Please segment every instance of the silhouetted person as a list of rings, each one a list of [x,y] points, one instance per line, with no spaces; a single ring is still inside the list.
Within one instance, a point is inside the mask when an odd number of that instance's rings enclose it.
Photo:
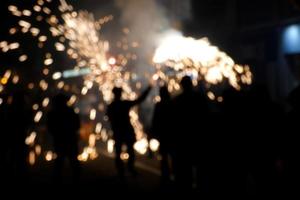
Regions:
[[[11,160],[12,168],[17,179],[18,180],[24,180],[25,176],[27,172],[27,162],[26,157],[27,159],[28,150],[25,141],[27,133],[32,117],[31,113],[28,108],[24,91],[19,89],[8,99],[9,103],[7,120],[7,132],[10,136],[12,148],[11,151]]]
[[[113,89],[114,99],[112,103],[108,107],[107,112],[111,125],[113,133],[113,137],[115,141],[116,162],[116,166],[120,177],[124,177],[124,164],[121,159],[122,145],[127,145],[127,153],[129,154],[128,167],[129,171],[134,175],[136,175],[136,172],[134,166],[135,159],[135,155],[133,146],[136,141],[134,129],[130,121],[129,113],[131,108],[139,104],[146,99],[147,96],[151,89],[150,86],[137,100],[133,101],[123,100],[121,99],[122,95],[122,88],[117,88],[117,87]]]
[[[286,170],[287,191],[291,194],[295,194],[299,192],[300,184],[299,185],[300,173],[300,158],[299,154],[300,150],[299,143],[299,131],[300,109],[300,86],[297,87],[297,88],[293,90],[289,96],[289,103],[292,109],[291,110],[288,114],[288,119],[287,128],[285,136],[285,144],[284,146],[286,150],[285,150]]]
[[[155,106],[154,113],[152,121],[152,136],[158,139],[160,143],[159,151],[161,156],[161,163],[162,183],[165,183],[169,181],[170,177],[170,171],[169,160],[171,160],[174,146],[172,139],[173,136],[171,130],[172,132],[171,126],[173,126],[172,121],[172,106],[171,97],[166,86],[164,86],[160,88],[160,96],[161,100]]]
[[[174,120],[173,127],[174,137],[175,143],[174,168],[175,178],[178,186],[182,189],[189,189],[192,187],[193,177],[193,173],[192,166],[198,166],[201,159],[201,155],[199,155],[199,145],[201,141],[199,141],[199,137],[204,134],[206,122],[205,122],[208,112],[208,108],[206,98],[202,93],[195,91],[190,77],[186,76],[187,77],[183,77],[181,81],[182,93],[175,98],[173,102],[174,109],[173,120]]]
[[[56,181],[61,181],[62,175],[62,171],[65,158],[69,159],[73,173],[74,182],[78,181],[80,173],[80,164],[77,158],[78,154],[78,132],[80,128],[80,120],[79,115],[75,113],[73,108],[67,105],[68,97],[62,94],[59,94],[52,99],[52,108],[48,114],[48,119],[47,123],[49,132],[52,134],[54,142],[54,148],[57,155],[55,162],[54,177]]]

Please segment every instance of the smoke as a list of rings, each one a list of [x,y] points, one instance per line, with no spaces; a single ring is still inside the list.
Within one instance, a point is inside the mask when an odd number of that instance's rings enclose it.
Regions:
[[[162,33],[169,29],[170,29],[170,23],[167,17],[165,8],[155,0],[115,0],[115,4],[120,10],[120,21],[123,26],[130,28],[129,40],[135,40],[140,43],[140,47],[138,53],[137,51],[138,58],[135,69],[134,69],[137,74],[141,75],[146,72],[151,73],[155,69],[151,66],[151,62],[155,49],[158,45],[159,39]]]
[[[146,77],[145,79],[145,74],[151,75],[155,72],[155,68],[152,63],[152,59],[154,55],[155,50],[158,46],[163,33],[170,29],[171,29],[170,20],[168,19],[166,11],[164,6],[158,3],[157,0],[115,0],[115,6],[119,9],[120,13],[120,22],[123,27],[129,28],[130,32],[128,35],[128,40],[139,42],[140,46],[136,52],[138,59],[134,62],[133,66],[129,66],[131,71],[136,73],[139,77],[143,77],[139,81],[143,82],[142,86],[147,86],[148,82]],[[147,103],[143,105],[141,119],[145,125],[150,124],[152,116],[153,107],[153,103]],[[154,90],[152,94],[153,95],[158,92]]]

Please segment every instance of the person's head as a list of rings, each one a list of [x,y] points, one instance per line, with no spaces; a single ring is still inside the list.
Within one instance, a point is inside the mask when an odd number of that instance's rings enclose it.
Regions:
[[[192,90],[193,86],[193,84],[191,78],[192,77],[186,76],[184,77],[183,77],[180,83],[183,90],[184,91],[188,91]]]
[[[122,95],[123,90],[121,89],[123,88],[115,87],[112,92],[113,92],[114,96],[115,101],[116,100],[120,100]]]
[[[169,100],[170,98],[170,96],[167,86],[163,86],[161,87],[159,93],[160,91],[160,96],[162,100]]]
[[[55,108],[59,108],[68,106],[67,105],[67,103],[69,99],[67,95],[61,93],[53,97],[52,101],[54,109]]]

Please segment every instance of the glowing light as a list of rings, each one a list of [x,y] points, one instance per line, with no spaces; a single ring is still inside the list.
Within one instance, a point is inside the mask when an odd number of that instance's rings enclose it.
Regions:
[[[19,58],[20,63],[21,62],[25,62],[28,58],[28,56],[26,55],[21,55]]]
[[[64,87],[65,83],[63,81],[59,81],[61,82],[58,82],[57,87],[58,89],[62,89]]]
[[[28,28],[27,29],[31,27],[31,24],[29,22],[22,20],[20,20],[19,23],[20,26],[24,28]]]
[[[88,88],[87,87],[83,87],[81,91],[82,96],[83,95],[86,95],[88,91]]]
[[[4,85],[6,85],[8,83],[8,79],[4,77],[1,79],[1,84]]]
[[[149,143],[149,147],[151,151],[155,152],[158,151],[160,145],[159,141],[155,139],[151,139]]]
[[[92,109],[90,112],[90,120],[95,120],[96,116],[96,109]]]
[[[38,111],[39,105],[38,104],[34,104],[32,107],[32,109],[36,111],[37,109]]]
[[[108,153],[113,153],[114,151],[114,149],[115,141],[111,139],[107,141],[107,149]]]
[[[160,46],[156,50],[152,61],[157,65],[159,71],[162,72],[168,68],[176,72],[186,75],[194,74],[198,79],[204,78],[210,84],[218,84],[224,81],[222,80],[228,79],[230,84],[238,90],[240,83],[238,77],[243,76],[245,66],[240,66],[235,64],[231,57],[230,57],[225,53],[219,50],[219,48],[211,45],[207,38],[203,38],[198,40],[190,37],[184,37],[181,33],[172,31],[174,32],[167,33],[162,40]],[[164,76],[160,75],[161,79],[168,81]],[[179,88],[173,84],[177,88]]]
[[[43,42],[47,41],[47,36],[41,35],[43,36],[41,36],[37,39],[41,42]]]
[[[49,69],[45,68],[44,70],[43,68],[43,74],[47,76],[49,73]]]
[[[25,140],[25,144],[29,146],[33,146],[34,145],[37,134],[36,132],[32,132]]]
[[[44,91],[48,89],[48,84],[45,80],[41,80],[39,84],[42,90]]]
[[[45,107],[47,107],[49,103],[50,99],[47,97],[46,99],[45,97],[42,103],[42,106]]]
[[[148,142],[146,138],[142,138],[144,139],[139,140],[134,144],[134,148],[138,153],[142,155],[146,154],[146,153],[148,149]]]
[[[120,156],[121,160],[128,160],[129,158],[129,154],[127,153],[122,152]]]
[[[96,124],[95,133],[100,134],[102,129],[102,124],[100,123],[98,123]]]
[[[32,14],[30,10],[23,10],[22,14],[25,16],[31,16],[31,14]]]
[[[10,34],[12,35],[16,33],[17,31],[17,29],[15,28],[11,28],[9,31]]]
[[[56,50],[59,51],[64,51],[65,50],[65,46],[61,43],[57,42],[58,43],[55,43]]]
[[[34,11],[39,12],[42,10],[40,6],[38,5],[36,5],[33,7]]]
[[[116,63],[116,59],[112,57],[110,59],[109,57],[108,63],[111,65],[115,65]]]
[[[34,122],[37,123],[40,121],[43,115],[42,111],[38,111],[35,116],[34,118]]]
[[[40,156],[39,155],[41,154],[42,150],[41,146],[40,145],[36,145],[35,147],[35,151],[36,155]]]
[[[30,28],[30,31],[33,36],[37,36],[40,32],[41,31],[37,28],[34,27]]]
[[[215,100],[216,97],[215,97],[214,93],[210,91],[210,92],[207,93],[207,97],[208,96],[210,100]]]
[[[48,58],[44,60],[44,64],[47,66],[53,64],[53,59],[52,58]]]
[[[54,79],[52,80],[57,80],[61,78],[62,77],[62,73],[61,72],[58,72],[54,73],[52,77]]]
[[[16,43],[12,43],[8,46],[10,50],[18,49],[20,45],[18,44],[20,43],[14,42]]]
[[[77,99],[76,95],[72,95],[68,102],[67,103],[68,106],[72,106],[76,101]]]
[[[14,5],[9,5],[8,8],[9,11],[14,12],[18,11],[18,8]]]
[[[30,165],[34,165],[36,161],[36,156],[34,151],[30,151],[29,156],[29,163]]]
[[[45,160],[49,162],[56,159],[57,155],[53,152],[51,151],[47,151],[45,156]]]

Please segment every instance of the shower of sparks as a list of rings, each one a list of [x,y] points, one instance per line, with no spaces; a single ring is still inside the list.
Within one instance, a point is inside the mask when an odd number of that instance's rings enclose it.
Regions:
[[[220,84],[227,79],[231,86],[239,90],[242,84],[250,85],[252,82],[252,75],[249,66],[242,66],[235,63],[233,59],[224,52],[220,51],[218,47],[211,45],[208,39],[204,38],[197,40],[190,37],[185,37],[178,32],[172,31],[162,38],[160,46],[157,48],[152,61],[156,64],[158,71],[154,78],[155,79],[162,79],[168,82],[171,90],[178,90],[179,88],[177,79],[185,75],[189,75],[198,80],[203,79],[208,83],[213,85]],[[166,73],[169,69],[175,72],[177,77],[173,78],[167,75]],[[210,99],[214,99],[213,95],[209,95]]]
[[[56,83],[56,89],[61,90],[65,89],[69,87],[61,78],[83,75],[83,86],[81,89],[81,95],[87,95],[96,82],[106,104],[110,103],[113,100],[112,89],[116,86],[124,88],[124,98],[133,100],[138,97],[129,85],[129,82],[132,77],[130,73],[125,71],[124,68],[129,59],[137,60],[137,55],[128,53],[125,55],[119,54],[115,57],[109,54],[109,42],[103,40],[100,34],[101,27],[113,19],[112,15],[96,20],[92,14],[86,11],[75,11],[72,6],[64,0],[60,0],[59,13],[53,12],[47,6],[51,1],[38,0],[30,9],[22,10],[15,5],[11,5],[7,8],[15,17],[19,18],[17,26],[9,29],[9,35],[22,34],[27,37],[32,37],[37,43],[37,47],[45,50],[43,65],[41,71],[44,76],[37,84],[33,83],[28,83],[28,89],[32,90],[38,87],[46,93],[49,88],[49,84],[46,80],[49,75]],[[95,131],[100,137],[93,137],[93,134],[90,135],[89,144],[78,157],[79,160],[86,161],[97,157],[96,146],[95,141],[100,139],[105,142],[108,140],[108,136],[104,128],[98,124],[95,127]],[[56,61],[52,54],[47,51],[49,45],[54,47],[57,52],[65,53],[70,59],[74,60],[76,64],[68,73],[49,70]],[[37,124],[42,120],[44,111],[48,106],[50,101],[49,97],[45,97],[40,104],[35,104],[31,107],[35,113],[33,120]],[[145,138],[142,125],[139,121],[139,118],[136,110],[132,110],[130,114],[132,119],[131,120],[137,134],[137,139],[140,140]],[[0,50],[4,53],[11,51],[21,50],[23,45],[17,42],[0,41]],[[129,43],[124,37],[120,43],[120,49],[127,51],[129,47],[136,48],[140,45],[138,42]],[[67,105],[72,106],[80,98],[78,93],[74,92]],[[10,74],[6,73],[1,79],[1,91],[10,79]],[[19,61],[24,63],[30,60],[30,55],[20,54]],[[41,29],[36,25],[41,23],[48,24],[49,28],[48,33]],[[97,109],[93,108],[90,112],[90,119],[95,120],[97,113]],[[49,151],[44,158],[49,161],[53,159],[53,154]],[[34,164],[37,155],[33,156],[34,151],[32,151],[30,157],[30,163]],[[122,32],[129,35],[130,30],[126,28]],[[103,103],[101,111],[106,107]],[[145,151],[137,149],[138,153]],[[17,83],[19,79],[14,78]],[[145,149],[145,145],[140,148]],[[79,112],[78,108],[74,109]],[[30,145],[36,145],[35,143]]]
[[[110,51],[110,43],[102,38],[101,28],[113,19],[112,15],[106,16],[100,19],[95,19],[93,15],[86,11],[77,11],[64,0],[60,0],[58,10],[52,11],[49,5],[52,0],[36,0],[31,9],[22,9],[15,5],[10,5],[8,9],[12,15],[19,19],[17,24],[9,29],[8,33],[14,36],[19,34],[31,38],[35,41],[37,49],[42,49],[45,54],[42,58],[41,78],[37,83],[31,82],[26,84],[28,90],[41,89],[46,95],[50,89],[69,91],[72,95],[68,102],[68,106],[74,106],[77,113],[84,109],[76,107],[77,102],[95,88],[99,89],[104,101],[97,107],[89,108],[89,116],[91,121],[95,122],[94,127],[88,138],[88,144],[78,156],[79,160],[84,162],[90,159],[95,159],[99,156],[96,148],[98,139],[106,143],[108,152],[113,153],[114,141],[110,138],[111,134],[102,122],[97,121],[104,109],[113,99],[112,89],[116,86],[124,88],[123,99],[134,100],[143,86],[142,82],[133,82],[137,79],[137,75],[127,70],[126,66],[130,60],[134,61],[138,59],[136,53],[129,53],[129,49],[140,48],[140,43],[136,41],[130,41],[125,37],[116,42],[116,46],[126,54],[112,55]],[[186,38],[179,34],[172,34],[164,38],[154,54],[153,61],[158,71],[153,76],[153,80],[163,80],[167,82],[170,91],[180,90],[179,81],[183,75],[190,75],[194,77],[195,85],[200,78],[211,84],[221,84],[226,78],[230,85],[237,89],[243,84],[252,84],[252,74],[248,66],[237,65],[226,53],[222,52],[216,47],[211,45],[207,39],[200,39]],[[145,154],[149,148],[153,151],[158,151],[159,143],[156,139],[149,142],[145,133],[136,108],[130,111],[130,118],[136,134],[137,141],[133,147],[139,154]],[[21,41],[0,41],[0,52],[4,53],[11,52],[15,53],[20,63],[25,63],[31,60],[30,55],[23,52]],[[54,69],[56,61],[54,52],[49,52],[49,46],[59,53],[67,55],[76,64],[63,72]],[[32,105],[32,109],[35,114],[33,119],[37,127],[42,121],[44,114],[50,103],[50,98],[45,96],[41,101]],[[33,165],[36,161],[36,156],[40,156],[42,147],[36,143],[38,135],[33,131],[26,139],[26,144],[32,148],[29,155],[29,163]],[[0,92],[4,91],[6,86],[10,81],[16,85],[22,77],[8,69],[0,78]],[[65,79],[82,75],[83,83],[81,88],[69,86]],[[55,152],[49,151],[44,154],[47,161],[52,161],[56,156]],[[210,91],[206,94],[212,100],[223,101],[223,97],[218,97]],[[125,28],[121,31],[125,35],[130,34],[130,29]],[[129,155],[124,152],[121,156],[123,160],[128,159]],[[42,27],[50,27],[46,30],[38,28],[42,22]],[[153,100],[157,102],[161,99],[157,95]],[[56,85],[52,87],[49,77]],[[104,116],[104,121],[108,120]],[[134,83],[135,87],[130,86]]]

